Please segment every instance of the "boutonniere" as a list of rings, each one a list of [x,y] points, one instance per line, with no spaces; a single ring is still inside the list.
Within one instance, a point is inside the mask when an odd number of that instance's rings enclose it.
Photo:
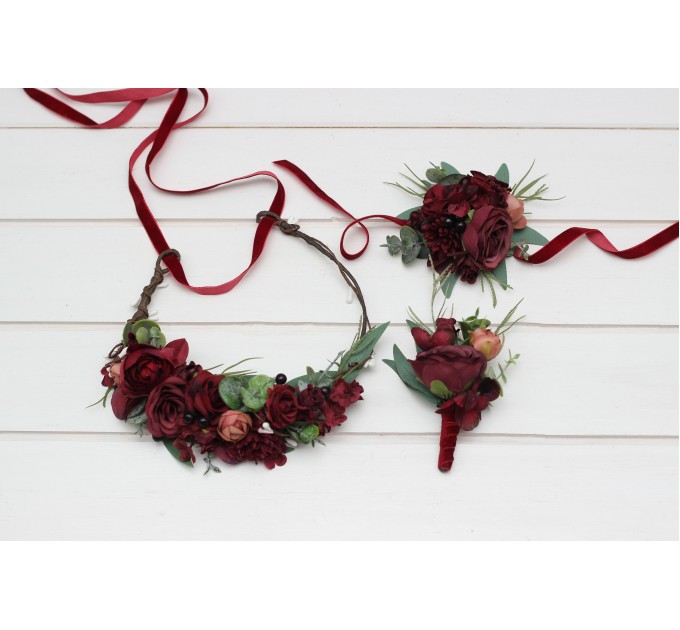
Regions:
[[[513,319],[519,304],[512,308],[498,325],[492,326],[490,320],[480,316],[479,309],[472,315],[460,320],[444,316],[445,304],[437,314],[432,313],[432,324],[427,324],[410,308],[407,322],[417,350],[415,356],[410,359],[396,344],[393,348],[393,359],[384,360],[396,373],[406,386],[436,407],[436,413],[441,416],[441,424],[438,466],[440,471],[447,472],[452,468],[459,432],[472,430],[481,422],[482,413],[503,394],[503,386],[507,381],[507,371],[521,356],[505,349],[505,334],[524,316]],[[448,278],[445,274],[435,278],[434,296]]]

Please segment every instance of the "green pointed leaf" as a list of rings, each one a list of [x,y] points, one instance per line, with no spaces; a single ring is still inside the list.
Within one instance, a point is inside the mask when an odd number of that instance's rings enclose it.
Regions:
[[[430,392],[417,377],[410,364],[398,346],[394,345],[393,350],[395,370],[402,381],[409,387],[417,392],[431,402],[438,405],[439,399]]]
[[[182,461],[179,456],[179,452],[177,448],[173,445],[173,440],[169,438],[164,438],[163,443],[166,448],[175,459],[181,463],[190,467],[193,467],[193,463],[191,460],[187,461]]]
[[[548,243],[548,239],[535,230],[529,227],[525,227],[525,228],[514,231],[512,235],[512,243],[514,244],[523,243],[539,245],[544,245]]]
[[[386,322],[371,329],[355,344],[350,353],[343,358],[341,364],[346,366],[352,363],[359,363],[369,358],[373,352],[376,344],[391,322]]]
[[[506,260],[502,259],[500,263],[496,268],[491,270],[491,273],[501,282],[504,287],[507,286],[507,271]]]
[[[495,178],[509,185],[510,176],[508,167],[504,162],[499,168],[495,175]]]
[[[450,274],[441,284],[441,290],[443,294],[444,294],[446,298],[450,298],[452,294],[455,285],[458,279],[458,276],[454,274]]]

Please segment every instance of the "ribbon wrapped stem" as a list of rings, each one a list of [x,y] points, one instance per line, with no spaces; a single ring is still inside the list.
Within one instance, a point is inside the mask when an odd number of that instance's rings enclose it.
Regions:
[[[447,472],[451,470],[454,459],[454,454],[460,429],[460,426],[455,419],[455,413],[442,413],[442,420],[440,438],[440,447],[438,465],[440,471]]]

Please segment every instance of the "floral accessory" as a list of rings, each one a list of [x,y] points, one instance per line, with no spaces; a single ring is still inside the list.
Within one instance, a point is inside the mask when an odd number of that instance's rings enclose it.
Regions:
[[[438,166],[432,164],[422,180],[410,169],[411,176],[404,175],[411,185],[407,187],[397,182],[390,184],[423,200],[422,204],[397,216],[405,222],[398,236],[388,236],[386,246],[391,256],[401,255],[402,263],[409,264],[419,258],[428,260],[440,274],[448,272],[441,289],[449,298],[457,279],[473,285],[479,277],[482,288],[487,280],[495,299],[494,283],[504,289],[509,288],[507,280],[506,258],[517,254],[527,259],[529,244],[545,245],[549,240],[526,224],[525,203],[534,200],[556,200],[543,197],[548,189],[541,176],[525,184],[534,164],[513,187],[509,186],[509,169],[503,163],[494,176],[475,171],[465,176],[445,161]]]
[[[370,327],[362,292],[356,280],[324,244],[300,231],[299,227],[275,217],[275,224],[285,234],[302,239],[333,261],[356,296],[362,310],[359,330],[349,349],[342,352],[323,370],[307,369],[304,375],[289,380],[283,372],[273,377],[239,369],[240,361],[220,372],[202,367],[189,359],[189,347],[185,338],[167,342],[158,322],[149,319],[148,310],[152,295],[169,271],[161,266],[164,258],[170,255],[179,260],[179,252],[171,249],[159,255],[151,282],[142,291],[137,311],[125,325],[121,341],[108,353],[109,360],[102,369],[102,385],[108,389],[100,401],[105,406],[109,396],[115,417],[137,427],[140,435],[147,431],[156,441],[160,441],[176,459],[190,466],[196,461],[195,449],[206,456],[207,471],[221,472],[212,462],[214,456],[229,464],[251,461],[270,469],[286,464],[288,453],[301,445],[323,443],[321,438],[345,422],[347,409],[362,398],[363,388],[356,379],[372,358],[374,346],[389,324]],[[258,219],[271,218],[266,212],[258,214]]]
[[[519,302],[495,328],[491,329],[491,321],[479,316],[479,309],[471,316],[459,321],[451,317],[443,317],[445,304],[440,309],[438,315],[432,314],[433,326],[426,325],[410,308],[407,323],[416,346],[417,353],[414,359],[408,359],[396,344],[393,348],[393,359],[384,360],[396,373],[405,385],[436,406],[441,418],[441,425],[438,467],[441,472],[451,471],[459,430],[471,431],[479,424],[482,412],[504,393],[500,384],[507,382],[506,370],[521,356],[508,351],[508,358],[493,367],[489,362],[499,357],[505,342],[505,335],[523,316],[512,321]],[[445,274],[435,278],[432,304],[447,278]]]

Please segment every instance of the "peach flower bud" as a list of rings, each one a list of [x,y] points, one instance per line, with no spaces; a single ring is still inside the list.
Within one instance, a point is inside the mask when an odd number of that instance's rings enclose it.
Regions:
[[[502,348],[502,342],[500,337],[490,330],[478,328],[472,331],[469,343],[474,349],[482,353],[488,361],[496,357],[500,352]]]
[[[217,423],[217,432],[225,441],[233,443],[237,442],[247,435],[252,426],[252,421],[249,415],[238,411],[230,410],[221,414]]]
[[[120,385],[120,375],[121,363],[117,362],[110,365],[109,370],[109,374],[113,381],[116,387]]]
[[[514,229],[521,229],[527,226],[527,222],[524,213],[524,201],[517,198],[509,194],[506,200],[507,204],[507,210],[511,218]]]

